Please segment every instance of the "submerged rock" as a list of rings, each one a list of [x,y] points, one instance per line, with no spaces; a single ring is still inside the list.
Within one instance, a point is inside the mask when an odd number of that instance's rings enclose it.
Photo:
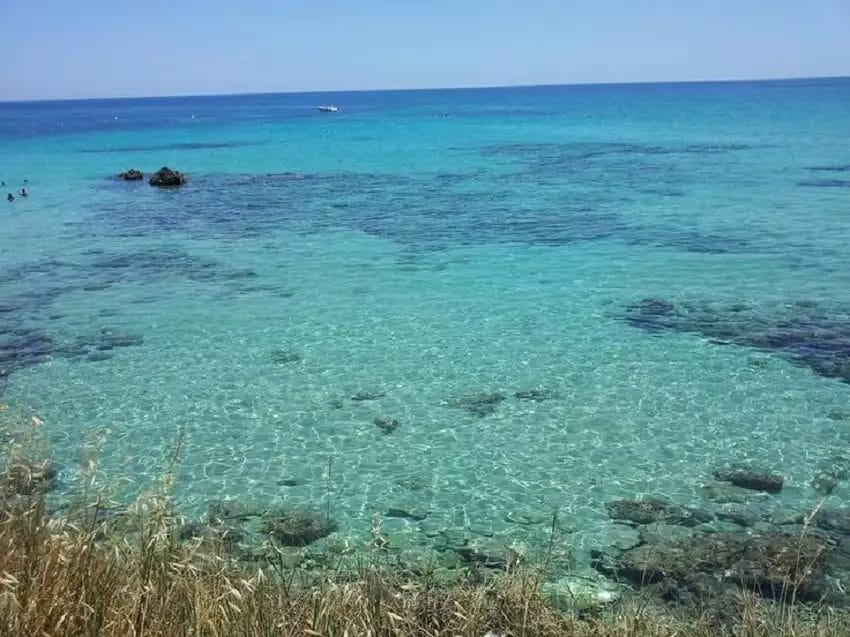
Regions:
[[[118,176],[120,179],[130,181],[136,181],[144,179],[144,173],[137,169],[131,169],[121,173]]]
[[[714,471],[713,475],[716,480],[724,482],[728,482],[736,486],[747,489],[772,493],[779,493],[782,489],[784,480],[782,476],[745,465],[734,466],[721,468]]]
[[[813,534],[800,536],[774,532],[750,535],[696,533],[690,538],[655,544],[642,544],[615,557],[595,551],[592,565],[608,577],[622,577],[637,586],[657,586],[663,597],[676,601],[685,594],[706,598],[725,595],[724,586],[731,584],[768,598],[787,599],[792,595],[801,600],[818,600],[825,592],[825,558],[828,545],[824,536]]]
[[[385,397],[385,393],[379,392],[359,391],[350,397],[351,400],[355,402],[362,402],[376,400]]]
[[[288,349],[276,349],[271,354],[272,361],[279,364],[285,364],[302,361],[302,355],[299,353]]]
[[[838,455],[826,460],[819,468],[811,482],[813,488],[814,488],[823,495],[830,495],[840,481],[847,479],[850,474],[850,459],[846,456]]]
[[[337,523],[327,516],[305,508],[293,508],[278,511],[266,518],[264,522],[264,530],[272,536],[279,543],[286,546],[305,546],[329,535],[337,530]]]
[[[714,516],[709,512],[698,509],[675,505],[661,499],[650,498],[643,500],[621,500],[607,503],[606,507],[610,518],[615,521],[628,522],[638,525],[646,525],[658,522],[681,526],[695,526],[712,520]]]
[[[773,353],[794,364],[808,367],[817,374],[850,383],[850,306],[839,307],[830,314],[815,303],[790,302],[751,306],[737,303],[721,306],[703,302],[673,304],[659,299],[645,299],[625,307],[625,320],[631,325],[652,332],[668,330],[698,334],[720,344],[735,344]]]
[[[492,569],[505,570],[519,563],[522,559],[523,555],[508,541],[495,538],[478,538],[455,548],[455,552],[468,564]]]
[[[561,578],[553,582],[544,583],[541,589],[543,596],[556,608],[565,612],[574,613],[599,609],[621,598],[621,592],[613,582],[600,577],[582,576],[575,575]]]
[[[186,176],[179,172],[172,170],[167,167],[163,167],[152,174],[148,181],[150,185],[161,187],[172,187],[182,185],[186,183]]]
[[[393,433],[401,424],[399,420],[383,415],[379,415],[374,418],[374,423],[385,435]]]
[[[495,412],[499,404],[506,399],[506,395],[499,393],[488,393],[483,392],[461,396],[450,401],[451,405],[465,410],[477,416],[482,417],[489,415]]]
[[[422,506],[411,503],[407,504],[397,504],[388,508],[386,515],[387,517],[396,518],[403,518],[416,521],[421,521],[427,518],[430,512],[427,508]]]
[[[515,392],[514,396],[521,400],[537,401],[537,402],[559,398],[556,391],[544,389],[532,389]]]

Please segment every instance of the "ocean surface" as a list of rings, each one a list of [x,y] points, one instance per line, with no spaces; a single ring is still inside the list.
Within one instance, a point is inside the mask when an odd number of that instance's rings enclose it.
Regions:
[[[730,462],[754,462],[786,477],[782,494],[754,498],[760,508],[778,513],[810,510],[825,496],[810,484],[819,467],[848,448],[850,428],[850,78],[742,83],[593,86],[136,99],[0,104],[0,177],[12,193],[27,185],[29,197],[0,203],[0,402],[44,420],[67,494],[79,487],[75,469],[97,446],[100,478],[116,498],[131,498],[164,472],[178,439],[183,441],[173,493],[186,516],[198,515],[217,497],[309,506],[330,511],[343,538],[366,543],[374,521],[412,546],[426,547],[439,529],[504,538],[532,553],[547,542],[555,513],[582,567],[588,550],[624,532],[609,520],[604,503],[621,498],[662,497],[691,506],[712,506],[713,469]],[[189,174],[186,186],[162,190],[114,176],[129,167],[151,172],[165,165]],[[850,484],[841,481],[826,501],[848,502]],[[323,102],[340,105],[335,115],[317,111]],[[389,518],[391,508],[414,514]]]

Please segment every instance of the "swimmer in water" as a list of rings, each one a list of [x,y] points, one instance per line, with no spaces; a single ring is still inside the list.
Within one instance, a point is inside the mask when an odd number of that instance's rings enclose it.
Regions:
[[[15,201],[15,197],[11,194],[13,193],[8,193],[7,197],[7,201],[11,202]]]
[[[28,195],[28,192],[26,188],[24,187],[21,189],[20,196],[25,197],[29,196]]]

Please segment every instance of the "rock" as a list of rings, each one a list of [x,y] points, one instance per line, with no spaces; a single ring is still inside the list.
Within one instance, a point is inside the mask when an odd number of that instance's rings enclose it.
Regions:
[[[576,575],[561,578],[553,582],[547,582],[542,585],[541,590],[542,594],[551,605],[564,612],[575,613],[594,609],[598,609],[619,599],[621,595],[615,584],[606,579],[598,577]]]
[[[844,456],[838,455],[829,458],[821,464],[818,471],[813,478],[811,482],[812,486],[823,495],[830,495],[840,481],[845,480],[850,474],[850,458]]]
[[[268,510],[265,506],[255,503],[233,500],[216,500],[209,503],[207,509],[207,518],[209,522],[218,524],[229,521],[244,522],[253,517],[261,517],[265,515]]]
[[[131,169],[121,173],[118,176],[121,180],[134,181],[143,180],[144,176],[143,172],[137,169]]]
[[[513,395],[520,400],[529,400],[538,402],[558,398],[558,394],[554,391],[545,389],[532,389],[528,390],[518,391]]]
[[[618,558],[596,552],[593,556],[593,566],[609,577],[623,577],[637,586],[667,583],[663,589],[667,598],[681,595],[681,591],[688,591],[702,598],[723,593],[722,583],[730,583],[768,598],[787,599],[793,593],[798,600],[818,600],[825,591],[825,557],[828,546],[825,537],[814,534],[800,536],[773,532],[752,535],[695,533],[691,538],[663,544],[644,544],[624,552]]]
[[[675,305],[672,303],[661,298],[645,298],[633,304],[628,308],[639,312],[644,315],[669,316],[675,312]]]
[[[234,545],[240,542],[244,539],[244,534],[238,527],[230,525],[219,525],[196,521],[185,524],[179,529],[179,537],[184,540],[197,539],[219,543],[228,550],[232,549]]]
[[[16,459],[12,458],[6,465],[0,480],[0,497],[8,497],[14,495],[31,495],[42,494],[55,488],[57,484],[58,473],[52,463],[48,460],[37,462],[24,459]]]
[[[850,535],[850,508],[821,508],[814,517],[815,524],[820,528],[829,531],[835,532],[842,535]]]
[[[465,410],[479,417],[483,417],[491,414],[495,412],[499,404],[507,398],[502,393],[481,393],[459,396],[450,402],[451,405]]]
[[[399,420],[382,415],[380,415],[375,417],[374,424],[386,435],[394,432],[401,424]]]
[[[850,420],[850,411],[846,410],[838,409],[832,409],[827,414],[827,418],[838,421],[843,420]]]
[[[663,500],[652,498],[644,500],[621,500],[607,503],[606,507],[610,518],[616,521],[627,521],[639,525],[644,525],[659,522],[682,526],[695,526],[712,520],[713,516],[710,512],[671,504]]]
[[[777,474],[771,473],[747,466],[733,466],[715,470],[713,474],[714,478],[719,481],[728,482],[736,486],[747,489],[772,493],[779,493],[782,489],[784,480],[782,476]]]
[[[186,183],[186,176],[179,172],[172,170],[167,167],[163,167],[149,177],[149,184],[154,186],[163,187],[173,187],[182,185]]]
[[[266,518],[264,522],[264,530],[268,533],[278,542],[286,546],[305,546],[329,535],[337,530],[336,522],[324,515],[305,508],[292,508],[278,511]]]
[[[480,566],[492,569],[504,570],[519,563],[523,555],[505,541],[494,538],[477,538],[463,546],[455,548],[455,552],[468,564]]]
[[[642,526],[639,530],[640,544],[653,545],[668,545],[672,543],[686,541],[690,539],[694,533],[692,529],[681,526],[662,523],[658,522]]]
[[[104,328],[92,343],[97,350],[106,351],[116,348],[138,346],[143,344],[144,340],[141,335],[129,333],[124,333],[108,328]]]
[[[355,402],[363,402],[367,401],[376,400],[384,397],[386,393],[374,392],[363,391],[359,391],[352,395],[350,399]]]
[[[401,504],[389,507],[386,513],[386,517],[397,518],[403,518],[418,521],[424,520],[429,515],[430,511],[426,508],[412,504]]]
[[[271,354],[271,358],[273,362],[280,364],[285,364],[302,361],[302,355],[294,351],[286,349],[276,349]]]
[[[752,498],[764,494],[755,494],[751,491],[725,483],[715,483],[702,486],[701,490],[703,497],[709,501],[726,504],[732,503],[743,504],[751,500]]]

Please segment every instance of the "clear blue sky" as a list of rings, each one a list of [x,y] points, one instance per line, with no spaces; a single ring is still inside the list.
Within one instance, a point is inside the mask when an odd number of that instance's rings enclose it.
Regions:
[[[0,0],[0,99],[193,94],[314,90],[637,81],[652,81],[850,75],[850,0],[270,0]]]

